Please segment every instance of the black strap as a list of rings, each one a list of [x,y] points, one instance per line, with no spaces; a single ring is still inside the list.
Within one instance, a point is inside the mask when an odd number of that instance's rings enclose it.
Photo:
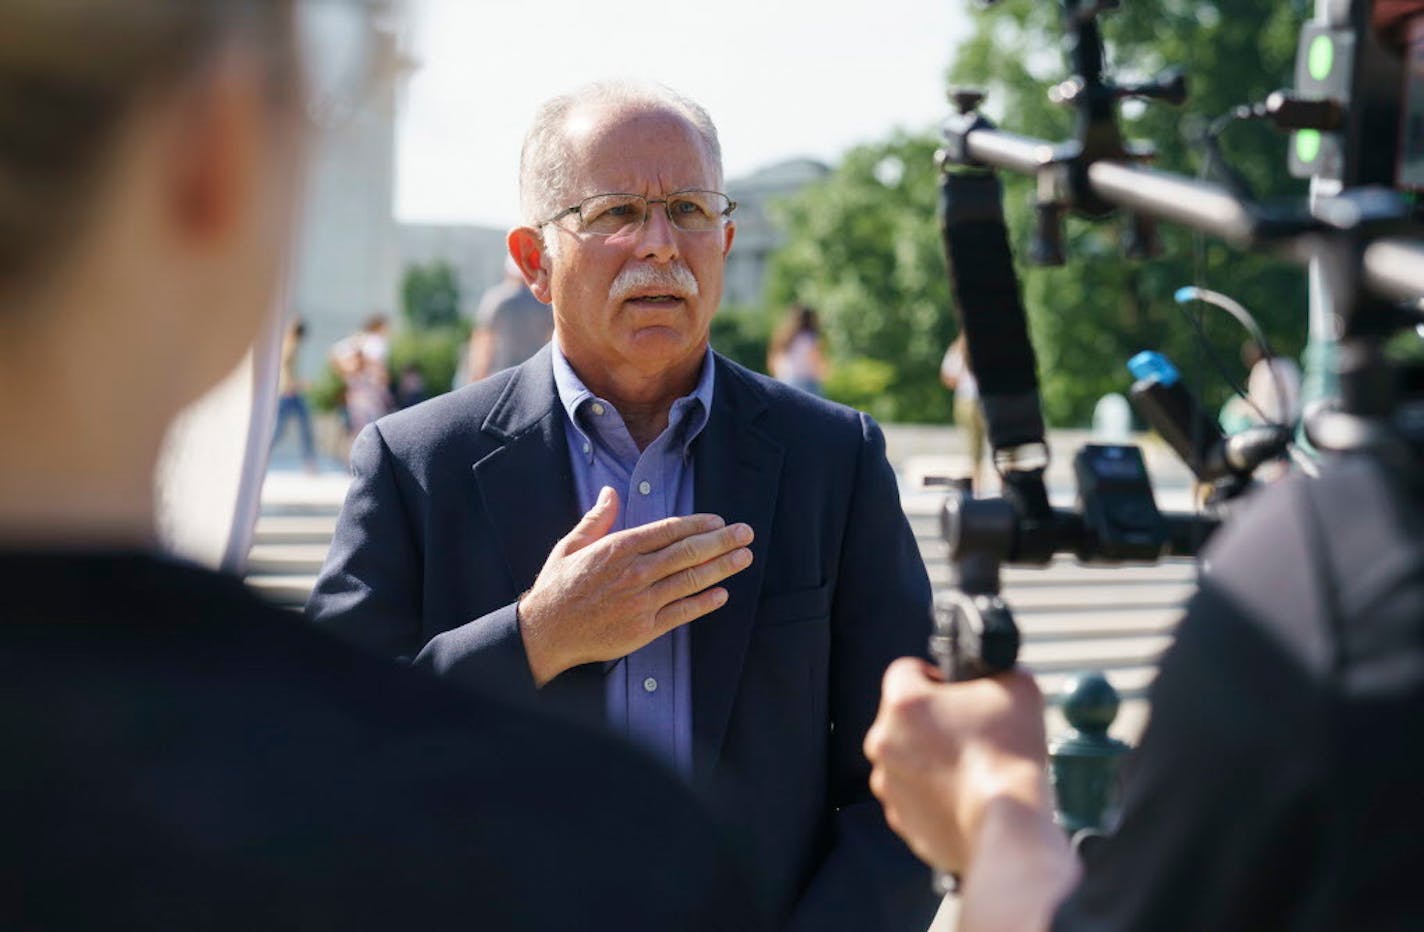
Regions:
[[[1043,442],[1045,430],[1038,390],[1035,358],[1022,305],[1002,207],[1002,189],[996,173],[986,171],[944,172],[941,187],[941,231],[954,301],[965,336],[969,363],[979,386],[991,445],[996,450]]]

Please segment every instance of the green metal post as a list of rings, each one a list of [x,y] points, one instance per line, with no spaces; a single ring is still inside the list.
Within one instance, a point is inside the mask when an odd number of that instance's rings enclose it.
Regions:
[[[1117,784],[1118,767],[1122,757],[1130,748],[1123,742],[1111,737],[1107,733],[1118,712],[1120,701],[1118,693],[1101,673],[1082,674],[1073,684],[1063,706],[1064,713],[1073,730],[1050,744],[1050,771],[1057,804],[1059,823],[1071,837],[1084,829],[1101,830]]]

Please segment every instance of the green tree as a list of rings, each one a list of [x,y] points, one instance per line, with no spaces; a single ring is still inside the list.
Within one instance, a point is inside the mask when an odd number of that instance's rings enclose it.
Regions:
[[[864,409],[884,421],[934,421],[949,418],[949,399],[937,380],[936,371],[952,328],[947,285],[934,213],[937,179],[933,156],[937,143],[932,137],[897,133],[889,141],[853,148],[831,174],[772,208],[773,219],[787,232],[787,240],[771,259],[766,289],[767,305],[779,308],[797,302],[814,306],[822,315],[833,360],[833,375],[826,387],[829,396]]]
[[[1208,361],[1173,294],[1180,285],[1198,283],[1233,295],[1255,313],[1279,353],[1298,354],[1305,338],[1306,284],[1301,268],[1268,257],[1242,254],[1219,242],[1165,224],[1160,228],[1165,254],[1148,262],[1124,262],[1116,241],[1121,224],[1092,224],[1071,220],[1067,230],[1069,264],[1059,268],[1020,267],[1024,299],[1038,356],[1046,413],[1053,424],[1083,423],[1103,392],[1124,390],[1130,380],[1121,364],[1139,349],[1156,348],[1170,355],[1211,404],[1219,404],[1230,390]],[[1198,174],[1200,158],[1187,137],[1235,105],[1258,100],[1290,83],[1297,33],[1308,11],[1301,2],[1265,6],[1251,0],[1127,5],[1101,18],[1105,37],[1120,76],[1142,78],[1169,64],[1186,69],[1191,96],[1182,110],[1162,105],[1125,108],[1124,135],[1154,142],[1157,168]],[[1054,140],[1070,134],[1072,114],[1048,102],[1044,86],[1068,72],[1061,54],[1060,12],[1056,4],[1019,1],[979,13],[973,37],[961,48],[951,72],[952,82],[986,87],[990,102],[987,109],[1006,130]],[[1285,138],[1256,123],[1231,126],[1221,139],[1226,157],[1260,197],[1299,196],[1305,187],[1285,174]],[[1032,181],[1006,175],[1006,208],[1016,254],[1025,256],[1031,229]],[[1233,321],[1208,308],[1202,316],[1214,353],[1242,376],[1236,350],[1246,335]]]
[[[731,359],[757,372],[766,372],[767,349],[772,327],[772,318],[763,308],[732,305],[721,307],[711,321],[710,342],[717,351]]]
[[[869,392],[866,408],[883,419],[937,421],[948,418],[948,399],[934,375],[941,354],[955,330],[935,218],[938,177],[932,161],[938,138],[897,133],[888,140],[849,151],[832,175],[782,204],[778,217],[788,238],[769,268],[767,299],[772,306],[799,300],[818,306],[827,322],[834,358],[859,388],[830,385],[832,396],[850,402]],[[1205,358],[1172,292],[1191,282],[1230,293],[1256,314],[1280,353],[1297,354],[1305,338],[1306,278],[1297,267],[1264,257],[1242,255],[1221,243],[1163,224],[1164,256],[1147,262],[1125,262],[1118,247],[1118,224],[1073,220],[1067,226],[1068,265],[1049,269],[1019,266],[1048,419],[1056,425],[1083,424],[1099,396],[1128,387],[1125,360],[1143,348],[1159,349],[1173,358],[1212,405],[1223,401],[1227,390]],[[1127,108],[1123,134],[1157,144],[1157,167],[1196,174],[1199,160],[1184,134],[1240,103],[1262,99],[1272,90],[1290,84],[1296,36],[1307,11],[1302,1],[1265,7],[1251,0],[1179,0],[1157,4],[1130,4],[1101,18],[1111,59],[1122,78],[1143,78],[1167,65],[1181,65],[1188,73],[1192,96],[1182,110],[1160,105]],[[1072,130],[1072,114],[1048,102],[1046,87],[1066,76],[1059,5],[1045,0],[1013,0],[975,13],[974,33],[958,51],[950,80],[987,89],[986,112],[1007,131],[1050,139],[1064,139]],[[1271,197],[1303,193],[1285,174],[1285,139],[1258,124],[1241,124],[1227,129],[1222,149],[1259,196]],[[1005,174],[1005,206],[1016,256],[1026,256],[1031,232],[1033,181]],[[1233,365],[1244,334],[1230,318],[1206,308],[1202,318],[1216,355]]]
[[[460,320],[459,312],[461,295],[458,279],[453,267],[445,261],[436,261],[427,265],[413,264],[406,268],[401,283],[402,313],[408,325],[416,331],[456,326]]]
[[[407,266],[401,282],[402,314],[406,326],[392,339],[391,358],[393,376],[397,378],[406,367],[412,366],[420,372],[429,394],[436,395],[449,390],[457,367],[460,351],[469,338],[469,324],[459,314],[461,295],[458,279],[452,266],[443,260],[425,265]]]

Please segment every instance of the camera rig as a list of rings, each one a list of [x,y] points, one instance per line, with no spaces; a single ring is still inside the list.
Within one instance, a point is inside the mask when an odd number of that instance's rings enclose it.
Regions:
[[[1123,141],[1117,107],[1125,97],[1181,103],[1187,86],[1180,71],[1138,85],[1117,85],[1106,76],[1098,15],[1116,4],[1107,0],[1062,0],[1066,50],[1073,74],[1050,91],[1051,98],[1076,110],[1074,138],[1057,143],[1003,132],[978,111],[985,95],[969,88],[950,92],[955,111],[943,128],[940,222],[951,288],[980,392],[1002,496],[980,499],[964,486],[943,505],[942,530],[949,547],[955,589],[938,602],[931,648],[948,678],[960,681],[1010,668],[1018,658],[1019,632],[999,592],[1002,564],[1044,565],[1058,553],[1071,553],[1084,563],[1153,562],[1167,555],[1193,556],[1219,523],[1220,515],[1159,513],[1140,451],[1130,446],[1086,446],[1073,459],[1081,508],[1054,509],[1044,482],[1049,459],[1032,345],[1007,238],[998,169],[1036,178],[1035,224],[1028,259],[1041,265],[1065,262],[1062,227],[1067,212],[1095,220],[1122,211],[1127,217],[1124,251],[1129,259],[1156,254],[1156,221],[1175,222],[1245,249],[1266,250],[1313,267],[1328,298],[1338,355],[1339,400],[1307,418],[1306,437],[1324,452],[1368,449],[1413,460],[1424,445],[1424,403],[1418,371],[1385,361],[1384,341],[1403,328],[1424,323],[1424,231],[1417,207],[1400,189],[1424,189],[1424,0],[1319,0],[1318,16],[1301,31],[1295,92],[1278,92],[1252,110],[1292,133],[1290,170],[1316,179],[1311,199],[1281,207],[1250,201],[1226,186],[1148,167],[1151,147]],[[1209,432],[1189,401],[1142,405],[1148,386],[1133,393],[1140,409],[1205,481],[1244,479],[1255,465],[1250,456],[1208,474]]]

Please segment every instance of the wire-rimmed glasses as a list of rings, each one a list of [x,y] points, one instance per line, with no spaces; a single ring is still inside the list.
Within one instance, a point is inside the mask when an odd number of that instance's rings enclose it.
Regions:
[[[571,215],[577,217],[576,232],[605,236],[635,233],[646,221],[652,205],[663,205],[669,221],[675,228],[687,232],[705,232],[719,229],[737,206],[725,193],[703,190],[685,190],[672,193],[663,198],[650,199],[640,195],[627,193],[609,193],[593,195],[565,208],[541,223],[540,227],[558,222]]]

